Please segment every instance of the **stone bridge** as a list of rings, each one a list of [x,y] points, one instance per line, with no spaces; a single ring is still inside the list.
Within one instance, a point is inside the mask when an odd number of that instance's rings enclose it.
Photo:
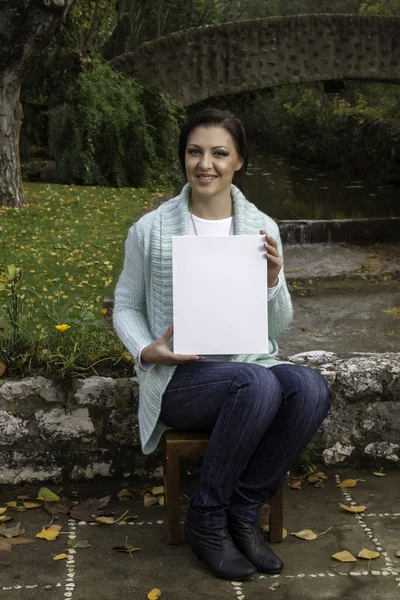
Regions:
[[[334,80],[364,80],[376,82],[400,83],[400,17],[392,17],[320,14],[270,18],[224,24],[182,31],[142,45],[136,52],[123,55],[113,60],[112,64],[115,69],[166,92],[185,105],[190,105],[208,98],[289,84]]]

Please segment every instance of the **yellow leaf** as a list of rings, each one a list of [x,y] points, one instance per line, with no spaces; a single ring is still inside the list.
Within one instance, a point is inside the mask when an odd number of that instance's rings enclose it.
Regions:
[[[108,524],[114,524],[115,522],[114,518],[112,517],[101,516],[99,517],[95,517],[95,519],[98,523],[110,525]]]
[[[7,519],[6,515],[0,515],[0,522],[4,520],[8,520]]]
[[[269,525],[262,525],[261,528],[262,531],[266,533],[267,533],[271,530],[270,529]],[[284,539],[287,537],[288,533],[286,529],[284,528],[282,528],[282,538]]]
[[[9,501],[11,502],[7,502],[6,505],[8,507],[15,507],[17,506],[17,502],[15,501]]]
[[[61,560],[69,558],[67,557],[69,556],[65,553],[60,553],[62,554],[55,555],[53,556],[53,560]]]
[[[346,551],[342,551],[332,555],[332,557],[341,562],[357,562],[357,560],[350,552]]]
[[[381,557],[379,552],[369,550],[365,548],[364,548],[358,553],[358,557],[368,559],[370,560],[373,559]]]
[[[156,487],[155,487],[151,490],[153,495],[162,494],[164,493],[164,486],[158,486]]]
[[[39,503],[29,502],[24,501],[23,504],[23,505],[25,508],[30,509],[37,508],[43,506]]]
[[[59,535],[60,530],[62,529],[62,525],[51,525],[49,528],[43,527],[41,531],[35,536],[42,539],[46,539],[48,541],[54,541]]]
[[[7,508],[8,507],[0,507],[0,515],[2,515],[6,512]]]
[[[400,550],[396,552],[396,556],[399,557],[400,557]]]
[[[361,506],[352,506],[352,507],[342,504],[339,503],[339,506],[343,509],[349,512],[354,513],[359,513],[365,511],[367,507],[365,506],[359,505]]]
[[[126,351],[125,350],[122,354],[122,356],[126,359],[124,360],[131,361],[133,360],[133,355],[130,353]]]
[[[270,585],[268,589],[272,591],[275,591],[280,585],[280,583],[278,582],[273,583],[271,586]]]
[[[154,496],[148,493],[147,492],[144,496],[144,506],[146,507],[150,507],[158,503],[158,499]]]
[[[0,376],[1,378],[4,373],[6,369],[6,366],[4,362],[0,361]]]
[[[158,600],[161,596],[161,592],[159,589],[155,588],[149,592],[147,596],[148,599],[151,600]]]
[[[303,539],[309,541],[316,539],[318,536],[313,531],[308,529],[305,529],[298,532],[292,534],[301,539]]]
[[[337,485],[337,487],[344,488],[351,488],[356,486],[358,480],[359,481],[365,482],[365,480],[360,479],[354,480],[356,479],[347,479]]]
[[[52,502],[59,501],[61,498],[50,490],[48,488],[42,487],[39,491],[37,498],[37,499],[42,500],[48,502]]]
[[[373,472],[374,475],[378,477],[382,477],[386,476],[386,474],[381,472]]]

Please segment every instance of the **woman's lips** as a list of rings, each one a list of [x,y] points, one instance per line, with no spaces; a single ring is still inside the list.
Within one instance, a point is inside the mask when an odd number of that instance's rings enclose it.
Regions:
[[[197,177],[202,184],[209,184],[213,182],[217,177],[218,176],[207,176],[199,175],[201,176],[197,176]]]

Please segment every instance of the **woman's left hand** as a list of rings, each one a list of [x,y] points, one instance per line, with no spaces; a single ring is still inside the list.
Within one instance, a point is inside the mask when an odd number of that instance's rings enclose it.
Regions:
[[[264,247],[266,251],[266,256],[268,263],[268,271],[267,275],[268,283],[268,288],[275,287],[279,281],[278,276],[283,264],[283,260],[279,253],[278,248],[277,241],[266,233],[267,232],[261,229],[260,234],[266,236],[266,242],[264,243]]]

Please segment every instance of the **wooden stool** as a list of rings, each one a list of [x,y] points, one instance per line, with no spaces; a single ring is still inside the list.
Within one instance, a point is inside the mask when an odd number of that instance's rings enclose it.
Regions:
[[[167,514],[168,532],[168,544],[178,544],[182,542],[180,522],[180,457],[200,457],[205,455],[210,435],[206,433],[187,432],[178,430],[167,430],[164,435],[163,471],[164,475],[164,506]],[[270,508],[270,542],[282,542],[282,529],[283,523],[282,488],[281,486],[276,495],[271,499]]]

